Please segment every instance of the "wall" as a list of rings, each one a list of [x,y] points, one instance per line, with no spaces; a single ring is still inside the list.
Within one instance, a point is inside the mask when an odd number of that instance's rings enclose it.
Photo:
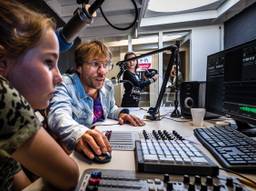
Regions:
[[[186,41],[182,46],[183,51],[184,49],[185,55],[185,73],[183,75],[185,81],[187,81],[188,78],[189,80],[190,74],[189,76],[190,56],[190,40]]]
[[[256,3],[255,3],[234,17],[224,23],[225,32],[224,33],[224,48],[226,49],[234,46],[251,40],[256,39],[256,29],[255,25],[256,15]]]
[[[112,62],[114,66],[114,68],[107,74],[107,78],[110,79],[113,77],[117,77],[117,75],[119,72],[120,71],[120,67],[115,65],[117,64],[116,63],[120,61],[120,58],[123,58],[123,55],[120,56],[120,54],[121,48],[117,50],[113,50],[112,48]],[[122,97],[123,93],[122,84],[116,84],[115,86],[114,84],[115,100],[117,105],[120,106],[121,106]],[[124,50],[127,51],[127,49]]]
[[[196,27],[191,29],[190,44],[190,52],[191,50],[190,59],[190,71],[189,80],[194,81],[205,81],[206,79],[207,56],[211,54],[219,51],[222,49],[223,35],[222,31],[223,27],[218,25],[210,25],[212,26]]]
[[[67,72],[67,70],[72,69],[76,68],[75,67],[75,61],[74,57],[75,49],[80,43],[81,42],[80,38],[76,38],[72,47],[72,48],[65,52],[61,53],[60,54],[58,64],[60,71],[62,74]]]

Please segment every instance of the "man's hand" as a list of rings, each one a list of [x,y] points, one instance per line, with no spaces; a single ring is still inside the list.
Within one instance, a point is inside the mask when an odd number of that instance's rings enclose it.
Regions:
[[[127,122],[134,126],[142,126],[146,124],[139,118],[133,115],[128,114],[124,113],[120,113],[119,116],[119,122],[121,125],[125,123],[126,122]]]
[[[96,129],[90,129],[83,134],[79,140],[76,145],[76,150],[80,152],[82,152],[91,159],[95,158],[94,157],[94,153],[98,155],[101,155],[102,153],[111,152],[111,147],[109,142],[106,136],[101,132]]]

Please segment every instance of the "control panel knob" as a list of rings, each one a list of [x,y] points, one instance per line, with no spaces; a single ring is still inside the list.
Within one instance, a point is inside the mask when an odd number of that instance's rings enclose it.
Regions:
[[[158,134],[159,134],[162,140],[166,140],[166,137],[164,133],[162,132],[164,131],[158,130]]]
[[[229,177],[226,179],[226,185],[229,187],[233,187],[233,178]]]
[[[243,188],[239,185],[238,184],[235,188],[235,191],[243,191]]]
[[[202,184],[200,190],[201,191],[207,191],[207,186],[204,184]]]
[[[160,179],[156,178],[154,181],[154,182],[156,185],[160,185],[162,181]]]
[[[189,184],[188,191],[195,191],[195,185],[193,184]]]
[[[197,175],[195,177],[195,183],[196,185],[200,185],[201,183],[201,177]]]
[[[157,191],[165,191],[165,188],[163,187],[159,187],[158,186]]]
[[[90,178],[88,184],[91,185],[99,185],[100,181],[100,179],[94,178]]]
[[[207,176],[206,179],[206,185],[211,186],[213,185],[213,178],[211,176]]]
[[[184,175],[183,180],[184,185],[185,184],[189,184],[190,180],[190,177],[188,175]]]
[[[102,176],[102,172],[100,171],[94,171],[89,175],[93,178],[101,178]]]
[[[164,183],[165,183],[169,182],[170,178],[168,174],[164,174],[164,181],[163,179]]]
[[[220,185],[214,185],[213,187],[213,191],[220,191]]]
[[[147,130],[143,130],[143,135],[145,139],[149,139],[149,137],[146,131]]]
[[[99,188],[93,185],[89,185],[86,187],[86,191],[97,191],[98,189]]]
[[[173,191],[173,183],[169,181],[168,183],[167,181],[167,191]]]
[[[155,186],[153,185],[149,185],[149,191],[155,191]]]

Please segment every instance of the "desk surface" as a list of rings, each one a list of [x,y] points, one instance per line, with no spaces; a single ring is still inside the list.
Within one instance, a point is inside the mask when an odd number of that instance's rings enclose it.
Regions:
[[[145,121],[146,125],[142,127],[135,127],[127,125],[121,125],[123,126],[118,125],[116,121],[108,120],[102,125],[97,126],[98,129],[104,131],[104,130],[121,131],[142,131],[143,129],[148,130],[161,130],[165,129],[170,131],[175,130],[185,138],[190,140],[196,143],[198,148],[204,152],[211,159],[218,164],[216,160],[212,156],[197,140],[193,135],[193,129],[197,127],[192,126],[191,121],[185,122],[178,122],[168,118],[164,118],[159,121]],[[82,156],[80,154],[76,153],[71,154],[71,157],[77,162],[80,172],[80,176],[85,169],[92,168],[107,169],[130,170],[135,170],[135,166],[134,151],[112,151],[112,157],[111,162],[104,164],[90,164],[86,163]],[[48,191],[52,190],[41,178],[36,181],[23,191],[33,191],[48,190]],[[143,110],[135,109],[131,111],[131,113],[141,117],[146,113]],[[256,182],[256,175],[247,174],[243,174],[252,179]],[[161,114],[165,114],[169,117],[169,110],[163,110]],[[220,174],[225,175],[231,176],[231,174],[221,171],[220,170]],[[205,127],[213,125],[211,123],[203,122]],[[181,120],[180,118],[176,120]]]

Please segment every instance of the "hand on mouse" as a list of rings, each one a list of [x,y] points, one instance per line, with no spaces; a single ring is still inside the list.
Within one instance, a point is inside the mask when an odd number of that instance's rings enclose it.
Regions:
[[[102,153],[111,152],[111,147],[109,142],[106,136],[101,132],[96,129],[89,129],[81,136],[76,145],[76,150],[85,154],[88,158],[92,159],[95,157],[95,153],[97,155],[101,155]]]
[[[118,119],[120,124],[122,125],[123,124],[126,122],[127,122],[134,126],[143,126],[145,125],[144,121],[143,121],[139,118],[133,115],[132,115],[125,113],[120,113],[119,115],[119,119]]]

